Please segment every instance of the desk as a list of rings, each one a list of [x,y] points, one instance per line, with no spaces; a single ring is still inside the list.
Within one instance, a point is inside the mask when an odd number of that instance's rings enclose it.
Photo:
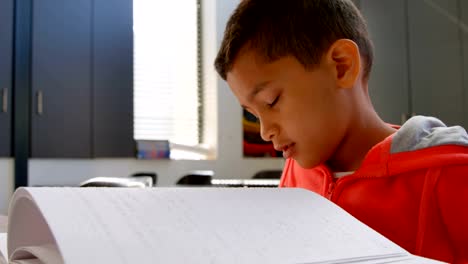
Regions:
[[[8,232],[7,231],[7,218],[6,216],[0,215],[0,233]]]

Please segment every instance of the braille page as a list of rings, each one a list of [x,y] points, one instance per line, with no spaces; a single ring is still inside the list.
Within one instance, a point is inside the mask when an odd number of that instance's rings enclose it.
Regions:
[[[8,255],[7,252],[7,234],[5,233],[0,233],[0,264],[7,264]]]
[[[24,188],[22,195],[29,195],[34,200],[51,230],[65,263],[264,263],[312,263],[327,262],[342,263],[358,260],[390,258],[410,255],[402,249],[360,222],[331,202],[316,194],[300,189],[192,188]]]

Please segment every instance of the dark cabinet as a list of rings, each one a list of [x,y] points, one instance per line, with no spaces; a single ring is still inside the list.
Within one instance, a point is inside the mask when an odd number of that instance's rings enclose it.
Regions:
[[[92,56],[91,29],[92,1],[88,0],[77,1],[67,0],[62,1],[52,0],[42,0],[33,5],[32,60],[32,101],[31,130],[31,157],[72,157],[83,158],[91,156],[91,118],[92,110],[91,105],[92,83],[91,66]]]
[[[2,0],[0,3],[0,157],[6,157],[11,156],[11,150],[12,110],[11,96],[12,94],[12,68],[13,62],[12,58],[13,52],[13,0]]]
[[[31,157],[54,158],[128,157],[134,156],[133,143],[133,66],[132,0],[85,0],[81,1],[69,0],[41,0],[33,5],[32,19],[33,23],[32,42],[32,73]]]
[[[133,4],[132,0],[95,0],[94,7],[93,54],[93,110],[93,151],[95,157],[126,157],[135,156],[135,146],[133,138]]]

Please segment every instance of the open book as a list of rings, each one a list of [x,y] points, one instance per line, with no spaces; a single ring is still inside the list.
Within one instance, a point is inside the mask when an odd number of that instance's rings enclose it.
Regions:
[[[7,241],[9,263],[86,264],[153,263],[437,263],[434,261],[413,256],[365,225],[326,199],[316,194],[302,189],[188,188],[20,188],[15,192],[10,205]]]

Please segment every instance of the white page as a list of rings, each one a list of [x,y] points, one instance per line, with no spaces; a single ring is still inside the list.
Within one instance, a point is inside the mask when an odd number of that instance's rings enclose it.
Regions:
[[[386,255],[390,256],[407,255],[405,251],[355,219],[332,203],[314,193],[299,189],[223,189],[153,188],[143,189],[121,188],[28,188],[20,190],[14,197],[31,195],[38,204],[50,227],[66,263],[251,263],[304,263]]]
[[[16,260],[11,262],[11,264],[46,264],[40,261],[41,260],[34,259],[30,259],[28,260]]]
[[[0,233],[0,264],[7,264],[7,260],[8,256],[7,251],[7,234],[5,233]]]
[[[370,264],[442,264],[446,262],[444,262],[439,261],[435,260],[421,257],[414,255],[407,255],[405,256],[394,257],[384,258],[377,258],[369,260],[356,261],[348,262],[349,263]],[[337,263],[332,261],[331,261],[328,263]],[[327,262],[321,262],[323,263],[321,264],[325,263]],[[310,264],[312,263],[308,263],[306,264]]]
[[[446,262],[443,262],[431,259],[421,257],[414,255],[411,256],[407,258],[407,259],[395,262],[391,262],[393,264],[441,264]],[[390,262],[385,262],[385,263],[389,263]]]
[[[53,264],[57,264],[64,263],[59,253],[57,246],[54,244],[48,244],[46,245],[42,245],[23,247],[18,248],[11,254],[10,259],[12,261],[24,260],[28,260],[32,261],[33,260],[38,261],[41,263]]]
[[[55,241],[48,225],[35,203],[25,190],[23,188],[14,194],[9,210],[9,219],[7,243],[9,259],[13,261],[12,254],[22,255],[32,255],[26,251],[16,252],[21,248],[30,248],[42,245],[54,245]]]

